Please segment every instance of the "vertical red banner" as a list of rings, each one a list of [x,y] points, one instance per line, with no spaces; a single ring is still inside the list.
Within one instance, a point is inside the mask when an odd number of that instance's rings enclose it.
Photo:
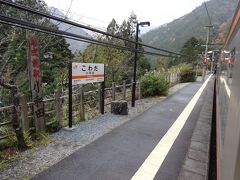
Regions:
[[[45,130],[44,113],[43,95],[42,92],[42,83],[41,70],[40,68],[41,64],[39,56],[39,41],[37,37],[33,35],[28,40],[28,65],[29,75],[31,87],[32,95],[32,99],[34,103],[33,106],[33,112],[35,123],[36,131],[41,131]]]

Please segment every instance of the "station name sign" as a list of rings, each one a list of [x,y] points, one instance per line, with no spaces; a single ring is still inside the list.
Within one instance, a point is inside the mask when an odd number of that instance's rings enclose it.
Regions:
[[[72,63],[72,85],[84,84],[98,82],[103,82],[104,80],[104,64],[90,63]]]

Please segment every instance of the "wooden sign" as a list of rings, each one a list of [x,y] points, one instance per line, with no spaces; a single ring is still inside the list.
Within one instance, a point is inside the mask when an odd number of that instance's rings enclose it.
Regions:
[[[36,131],[42,131],[45,129],[44,114],[43,94],[42,93],[42,81],[40,65],[41,65],[39,55],[39,41],[37,37],[35,36],[31,36],[28,41],[28,65],[29,75],[31,87],[32,95],[32,99],[34,103],[33,106],[33,115],[34,115]]]

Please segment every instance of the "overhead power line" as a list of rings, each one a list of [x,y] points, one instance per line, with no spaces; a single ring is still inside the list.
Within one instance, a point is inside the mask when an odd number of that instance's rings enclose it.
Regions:
[[[204,0],[204,3],[207,14],[209,21],[210,24],[208,25],[212,26],[212,23],[211,18],[209,14],[208,8],[206,2]]]
[[[110,47],[122,50],[128,51],[135,52],[135,49],[125,47],[117,45],[110,43],[97,40],[93,39],[67,32],[59,30],[49,28],[38,25],[24,21],[13,18],[8,17],[6,16],[0,15],[0,22],[9,25],[16,26],[22,28],[49,34],[71,39],[88,43],[91,43],[104,46]],[[175,56],[158,53],[153,52],[145,51],[138,50],[139,53],[141,53],[153,55],[157,55],[167,57],[177,57],[179,56]]]
[[[74,12],[69,12],[69,15],[73,17],[73,16],[76,17],[80,17],[85,18],[89,20],[98,22],[103,23],[107,25],[109,24],[109,22],[99,19],[87,16],[78,14]],[[67,11],[62,9],[56,8],[62,12],[66,12]]]
[[[65,16],[66,16],[66,18],[69,13],[72,6],[73,0],[71,0],[70,4]]]
[[[113,35],[109,33],[86,26],[70,21],[66,19],[58,18],[60,17],[53,16],[44,12],[41,12],[26,6],[19,4],[13,3],[8,1],[0,0],[0,3],[22,10],[38,15],[58,21],[78,27],[82,28],[95,32],[108,36],[110,36],[116,38],[133,43],[137,43],[142,46],[157,50],[171,54],[178,55],[182,56],[189,57],[189,56],[174,52],[159,48],[154,47],[149,45],[147,45],[137,42],[124,38],[119,36]],[[84,39],[83,36],[82,39]]]

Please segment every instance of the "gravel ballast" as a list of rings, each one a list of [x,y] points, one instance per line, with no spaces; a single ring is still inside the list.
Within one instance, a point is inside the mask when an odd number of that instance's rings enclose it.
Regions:
[[[10,163],[9,163],[1,170],[0,175],[0,179],[26,179],[30,178],[58,162],[71,154],[82,147],[83,147],[109,132],[113,129],[132,119],[149,108],[153,105],[167,97],[158,97],[154,98],[143,99],[136,101],[136,107],[132,108],[129,104],[129,114],[124,116],[109,114],[111,113],[107,113],[90,120],[82,122],[75,126],[73,130],[62,129],[55,133],[50,135],[50,141],[52,142],[47,145],[42,145],[28,150],[20,154],[20,156]],[[169,95],[173,94],[173,93],[189,84],[190,83],[181,83],[183,84],[178,84],[170,88]]]

